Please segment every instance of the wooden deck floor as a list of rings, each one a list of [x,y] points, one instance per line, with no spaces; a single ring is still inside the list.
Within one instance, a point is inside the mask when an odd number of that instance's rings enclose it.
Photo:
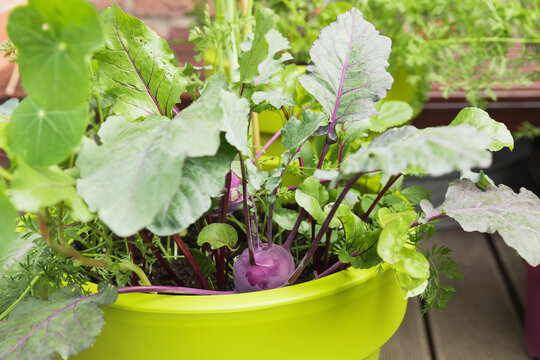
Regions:
[[[439,244],[444,244],[454,250],[455,259],[465,279],[451,282],[457,291],[446,309],[430,312],[424,316],[420,315],[421,305],[418,299],[410,300],[404,321],[397,332],[381,351],[381,360],[500,360],[530,360],[525,347],[523,327],[523,315],[525,292],[525,268],[521,259],[513,250],[506,246],[498,235],[493,236],[477,233],[467,233],[458,228],[438,232],[434,240]]]

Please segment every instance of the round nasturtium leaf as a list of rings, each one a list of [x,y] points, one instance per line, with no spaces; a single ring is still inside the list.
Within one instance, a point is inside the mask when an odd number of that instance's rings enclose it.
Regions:
[[[41,107],[49,109],[69,109],[87,99],[90,88],[90,78],[87,62],[91,55],[101,44],[103,35],[100,21],[95,7],[85,0],[31,0],[28,6],[18,7],[10,15],[7,27],[8,33],[10,38],[17,48],[17,62],[20,68],[22,83],[25,89]]]
[[[43,167],[57,164],[66,159],[71,155],[72,150],[81,140],[86,127],[88,116],[88,106],[85,102],[65,111],[55,110],[46,110],[35,103],[32,98],[28,97],[14,110],[7,130],[8,144],[11,151],[20,156],[30,165]]]

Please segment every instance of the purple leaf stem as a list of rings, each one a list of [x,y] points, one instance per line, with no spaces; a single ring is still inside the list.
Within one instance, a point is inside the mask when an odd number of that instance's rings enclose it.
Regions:
[[[134,293],[143,292],[153,292],[172,293],[176,293],[192,295],[225,295],[234,294],[237,292],[231,291],[219,291],[207,290],[192,288],[184,287],[162,286],[138,286],[136,287],[124,287],[118,289],[118,294]]]
[[[304,216],[306,212],[303,208],[301,208],[297,219],[283,246],[285,249],[290,250],[293,240],[297,233],[302,220],[303,220]]]
[[[316,237],[313,241],[310,247],[302,260],[287,283],[287,285],[293,284],[307,265],[310,258],[314,255],[315,251],[318,247],[321,240],[329,226],[332,219],[341,203],[345,197],[348,192],[356,182],[361,175],[365,174],[364,171],[356,174],[350,179],[349,179],[341,192],[333,205],[331,209]]]
[[[193,257],[188,247],[177,233],[171,236],[175,242],[178,246],[184,255],[186,260],[189,264],[203,288],[207,290],[211,289],[199,266]]]
[[[384,195],[389,189],[399,178],[402,174],[401,173],[389,179],[388,181],[376,198],[370,207],[361,219],[364,223],[366,221],[371,213],[375,207],[379,202]]]
[[[173,110],[173,114],[175,115],[179,113],[180,113],[180,109],[175,105],[172,110]]]
[[[241,152],[238,152],[239,156],[240,163],[242,176],[242,184],[243,198],[242,198],[244,213],[244,220],[246,227],[247,244],[248,246],[250,265],[256,265],[253,250],[253,243],[251,231],[251,223],[247,201],[247,183],[245,167],[242,156]]]
[[[257,154],[256,153],[255,159],[252,160],[253,163],[259,158],[278,137],[281,136],[281,135],[283,128],[282,128],[272,136],[268,141],[260,150]]]
[[[231,171],[229,171],[226,176],[225,183],[225,194],[221,197],[220,202],[220,217],[221,223],[226,223],[227,213],[228,202],[229,200],[231,187],[232,177]]]
[[[329,258],[329,252],[332,229],[329,229],[326,233],[326,240],[324,252],[324,257],[323,266],[322,270],[324,271],[328,268]]]

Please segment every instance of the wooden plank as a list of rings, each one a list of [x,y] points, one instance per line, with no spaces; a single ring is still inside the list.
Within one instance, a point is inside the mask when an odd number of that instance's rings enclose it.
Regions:
[[[484,235],[477,233],[466,233],[460,230],[439,232],[436,238],[437,244],[444,244],[454,250],[453,257],[458,263],[464,279],[449,282],[458,290],[446,309],[431,312],[428,317],[436,360],[507,360],[530,359],[525,349],[523,329],[492,252]]]
[[[505,271],[511,283],[512,290],[514,290],[522,309],[523,309],[525,303],[526,285],[526,269],[522,258],[518,255],[516,251],[505,244],[503,238],[498,234],[493,234],[493,244],[498,255],[501,261]]]
[[[417,297],[409,300],[405,317],[399,329],[394,335],[382,348],[380,355],[380,360],[393,360],[397,359],[404,360],[431,360],[429,345],[425,323],[420,311],[421,307],[420,302]]]

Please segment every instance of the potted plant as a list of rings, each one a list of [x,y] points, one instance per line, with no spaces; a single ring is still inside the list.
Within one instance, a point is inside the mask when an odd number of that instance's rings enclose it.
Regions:
[[[237,358],[336,357],[377,359],[379,349],[400,325],[407,297],[423,295],[429,308],[443,306],[452,290],[439,285],[439,275],[459,276],[446,248],[428,244],[435,220],[452,216],[468,231],[496,231],[532,265],[540,264],[539,198],[523,188],[518,194],[469,169],[489,166],[492,152],[514,143],[507,129],[479,109],[467,108],[448,126],[420,130],[404,124],[408,117],[377,104],[393,83],[386,70],[392,41],[378,33],[355,7],[323,30],[310,51],[312,63],[298,81],[314,105],[296,113],[271,88],[284,69],[273,51],[284,39],[274,28],[279,19],[270,9],[259,9],[255,15],[252,35],[238,53],[239,81],[217,72],[205,81],[192,105],[180,111],[174,105],[190,84],[194,66],[176,67],[168,45],[142,22],[113,6],[99,14],[84,0],[31,0],[10,14],[8,29],[28,98],[2,106],[1,143],[10,165],[0,168],[0,242],[3,246],[1,289],[0,358],[69,358],[156,357]],[[281,164],[269,171],[263,170],[248,140],[251,108],[262,104],[289,117],[282,130]],[[463,171],[463,179],[450,184],[445,202],[435,209],[421,188],[399,188],[402,177],[412,174],[441,175],[454,170]],[[312,138],[321,145],[311,167],[298,160],[307,141]],[[286,171],[295,162],[302,181],[295,190],[280,185]],[[313,329],[323,332],[314,347]],[[295,207],[281,202],[294,196]]]

